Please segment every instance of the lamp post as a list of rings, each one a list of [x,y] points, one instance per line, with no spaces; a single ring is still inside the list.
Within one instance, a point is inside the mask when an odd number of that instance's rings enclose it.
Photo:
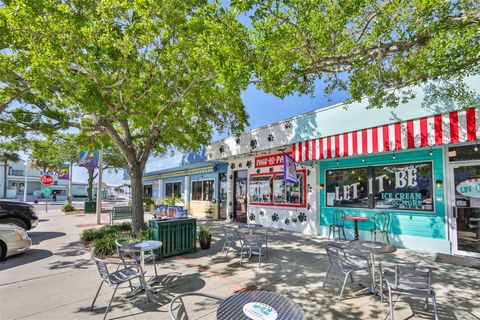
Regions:
[[[23,202],[26,202],[27,198],[27,189],[28,177],[29,163],[30,159],[27,157],[27,159],[25,163],[24,182],[24,189]]]
[[[103,162],[103,145],[102,147],[99,154],[99,161],[98,168],[99,172],[98,172],[97,193],[96,216],[96,221],[97,225],[101,223],[101,219],[102,191],[102,182]]]

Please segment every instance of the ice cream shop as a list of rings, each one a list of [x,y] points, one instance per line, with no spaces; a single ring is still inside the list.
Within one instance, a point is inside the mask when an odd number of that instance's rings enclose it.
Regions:
[[[247,223],[253,223],[308,234],[353,239],[357,237],[366,240],[376,237],[400,247],[480,257],[480,104],[463,109],[452,103],[425,103],[423,90],[413,87],[416,98],[395,108],[369,109],[367,101],[347,105],[341,104],[323,108],[247,132],[239,137],[232,137],[212,143],[207,149],[209,160],[228,162],[227,183],[227,219]],[[474,90],[480,92],[478,78],[467,79]],[[376,222],[384,232],[371,232]],[[345,227],[340,230],[331,227],[339,224]]]

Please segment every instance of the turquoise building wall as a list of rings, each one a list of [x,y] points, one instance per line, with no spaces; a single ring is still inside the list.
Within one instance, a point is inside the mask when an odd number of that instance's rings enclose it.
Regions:
[[[392,154],[384,154],[365,156],[363,163],[361,157],[353,158],[344,158],[336,159],[328,160],[319,162],[319,183],[326,186],[326,170],[333,169],[351,168],[417,162],[433,161],[433,188],[434,212],[382,209],[326,207],[326,192],[325,188],[319,192],[320,214],[320,225],[327,228],[332,222],[332,212],[339,209],[345,211],[347,215],[355,215],[372,217],[375,212],[385,211],[389,213],[391,218],[390,233],[390,238],[397,245],[401,247],[411,247],[413,242],[418,241],[418,237],[425,238],[425,242],[432,246],[435,251],[446,252],[450,250],[450,244],[447,240],[446,213],[445,208],[445,191],[443,157],[443,148],[434,148],[431,156],[429,149],[405,152],[397,152],[394,160]],[[369,221],[359,221],[359,228],[361,234],[361,238],[370,237],[369,232],[373,224]],[[345,226],[352,234],[354,226],[353,221],[346,221]],[[437,188],[434,183],[440,179],[443,183],[441,188]]]

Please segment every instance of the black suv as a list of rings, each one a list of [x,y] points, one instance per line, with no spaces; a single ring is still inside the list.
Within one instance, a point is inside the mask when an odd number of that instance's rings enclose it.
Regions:
[[[11,201],[0,200],[0,223],[5,224],[14,224],[26,230],[29,230],[36,227],[38,224],[38,218],[36,214],[34,206],[27,203]]]

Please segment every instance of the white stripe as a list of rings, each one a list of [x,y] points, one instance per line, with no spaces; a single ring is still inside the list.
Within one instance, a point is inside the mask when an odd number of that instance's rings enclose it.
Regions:
[[[443,140],[443,144],[449,144],[451,136],[450,135],[450,122],[449,113],[447,113],[442,115],[442,126]]]
[[[417,119],[413,121],[413,125],[414,141],[414,146],[416,147],[420,147],[421,145],[421,132],[420,119]]]
[[[355,134],[357,135],[357,150],[358,154],[362,154],[363,152],[363,145],[362,132],[363,131],[359,130],[354,133]]]
[[[305,161],[306,161],[307,158],[305,157],[307,156],[306,147],[308,142],[303,142],[302,153],[303,157],[302,155],[302,160]]]
[[[389,147],[390,151],[395,150],[395,126],[396,125],[392,124],[388,126],[389,136]]]
[[[328,147],[327,140],[330,138],[326,138],[324,139],[323,140],[323,151],[322,151],[324,159],[329,159],[330,157],[328,153],[327,145]]]
[[[299,158],[299,143],[295,143],[295,153],[294,158],[295,156],[295,161],[298,162]]]
[[[308,159],[309,160],[313,160],[312,152],[313,150],[312,151],[313,147],[312,149],[313,143],[311,139],[308,143],[309,143]]]
[[[336,150],[335,141],[335,136],[331,136],[330,138],[331,142],[331,146],[330,155],[333,159],[335,156],[335,148]]]
[[[367,129],[367,153],[372,153],[373,151],[373,138],[372,129],[370,128],[371,129]]]
[[[382,125],[381,127],[377,127],[377,135],[378,139],[377,140],[378,150],[379,152],[383,152],[384,151],[383,147],[384,147],[383,127]]]
[[[339,153],[340,157],[343,157],[345,154],[344,137],[344,134],[340,134],[339,137]]]
[[[459,142],[463,142],[467,141],[468,137],[467,125],[466,112],[467,111],[461,110],[463,111],[458,111],[458,132]]]
[[[348,156],[354,155],[353,154],[353,135],[351,131],[350,133],[349,131],[347,140],[348,148]]]
[[[403,149],[407,149],[408,147],[408,140],[407,127],[407,123],[406,121],[401,123],[401,148]]]
[[[316,150],[315,155],[316,153],[316,157],[315,161],[316,160],[320,159],[320,139],[316,139]]]
[[[427,118],[427,123],[428,141],[428,145],[431,146],[435,145],[435,131],[434,122],[434,118],[435,117],[431,116]]]

